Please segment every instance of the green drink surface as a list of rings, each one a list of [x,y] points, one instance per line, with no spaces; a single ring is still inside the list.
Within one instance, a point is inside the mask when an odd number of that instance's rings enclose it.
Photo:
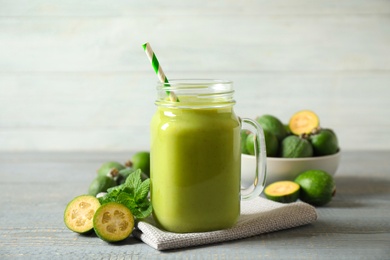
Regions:
[[[154,218],[161,227],[169,231],[181,233],[188,232],[198,232],[222,229],[230,227],[235,224],[240,213],[240,170],[241,166],[240,151],[240,124],[231,107],[225,108],[190,109],[158,107],[157,111],[153,117],[151,124],[151,196]]]

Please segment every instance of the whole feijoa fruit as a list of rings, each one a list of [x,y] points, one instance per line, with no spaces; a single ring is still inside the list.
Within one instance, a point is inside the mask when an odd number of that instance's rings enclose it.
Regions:
[[[320,170],[308,170],[298,175],[294,181],[300,186],[300,194],[299,199],[314,206],[322,206],[330,202],[335,194],[336,188],[335,183],[332,176],[328,173],[324,171]]]
[[[251,132],[247,130],[241,130],[240,134],[240,138],[241,152],[243,154],[249,154],[247,149],[246,144],[247,137]]]
[[[125,166],[118,162],[114,161],[109,161],[104,163],[103,163],[97,171],[98,175],[101,176],[108,176],[112,178],[115,178],[120,170],[125,169]]]
[[[286,129],[284,125],[277,117],[270,115],[263,115],[261,116],[256,118],[256,120],[260,125],[263,129],[264,131],[268,131],[275,135],[278,140],[279,141],[283,140],[287,135],[287,133]]]
[[[88,194],[94,196],[101,192],[106,192],[108,189],[117,185],[117,182],[112,178],[108,176],[100,176],[98,175],[91,183],[88,190]]]
[[[134,170],[141,169],[141,171],[147,175],[149,178],[150,174],[150,153],[146,151],[141,151],[136,153],[132,156],[131,161],[129,164]]]
[[[321,129],[317,131],[310,135],[310,141],[313,147],[315,157],[316,156],[322,156],[334,154],[339,150],[338,140],[336,135],[335,132],[329,129]]]
[[[268,131],[264,130],[264,134],[265,142],[267,157],[276,157],[278,154],[279,145],[278,140],[274,134]],[[254,155],[254,149],[255,135],[250,133],[247,137],[246,142],[246,149],[249,155]]]
[[[280,151],[281,157],[288,158],[312,157],[313,155],[313,148],[310,142],[305,138],[294,135],[290,135],[283,139],[283,140],[280,146]]]

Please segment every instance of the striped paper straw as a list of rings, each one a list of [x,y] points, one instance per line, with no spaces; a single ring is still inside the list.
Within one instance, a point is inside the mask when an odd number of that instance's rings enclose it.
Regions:
[[[157,75],[160,82],[163,83],[169,83],[169,82],[163,71],[162,67],[160,65],[158,60],[149,43],[148,42],[142,45],[145,52],[148,58],[151,63],[154,70]],[[179,101],[177,97],[173,92],[167,91],[167,93],[169,96],[171,101]],[[165,84],[165,86],[170,86],[167,84]]]

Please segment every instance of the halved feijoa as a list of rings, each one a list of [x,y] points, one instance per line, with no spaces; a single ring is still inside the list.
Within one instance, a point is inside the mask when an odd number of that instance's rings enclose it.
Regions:
[[[66,226],[71,230],[78,233],[85,233],[91,231],[93,228],[93,218],[96,211],[100,206],[100,202],[96,197],[89,195],[82,195],[75,198],[69,202],[65,210],[64,215],[64,221]]]
[[[290,181],[279,181],[271,184],[266,187],[264,191],[265,196],[269,199],[278,202],[284,203],[288,203],[295,202],[299,197],[299,193],[300,187],[297,183]]]
[[[319,126],[319,119],[317,115],[313,112],[309,110],[303,110],[294,114],[290,119],[289,124],[289,128],[292,133],[296,135],[307,134],[311,133],[312,130]]]
[[[134,226],[134,218],[131,212],[127,207],[122,204],[115,202],[110,202],[103,205],[99,208],[94,216],[93,220],[93,224],[95,232],[101,239],[110,242],[115,242],[123,240],[130,236],[133,230]]]

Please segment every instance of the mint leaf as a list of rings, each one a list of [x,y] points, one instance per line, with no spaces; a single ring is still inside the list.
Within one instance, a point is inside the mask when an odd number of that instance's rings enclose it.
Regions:
[[[125,186],[132,189],[134,193],[136,193],[138,189],[142,182],[141,177],[141,170],[139,169],[137,170],[128,176],[125,182]]]
[[[149,192],[150,188],[150,179],[146,179],[145,181],[142,181],[141,176],[141,170],[136,170],[129,175],[126,179],[125,183],[111,188],[107,190],[107,194],[99,199],[99,200],[102,205],[112,201],[117,202],[122,204],[129,208],[135,218],[140,219],[144,218],[148,216],[152,213],[152,206],[147,196]]]
[[[117,196],[116,201],[117,202],[122,204],[129,208],[134,207],[134,205],[135,203],[133,198],[128,193],[122,192]]]
[[[106,195],[103,197],[98,198],[99,201],[101,205],[111,202],[115,202],[115,198],[113,197],[112,197]]]
[[[143,181],[137,190],[137,192],[135,194],[135,199],[138,203],[138,201],[142,201],[146,199],[150,189],[150,179],[146,179],[148,180]]]
[[[149,206],[146,208],[138,209],[140,208],[135,209],[137,210],[138,219],[142,219],[148,217],[152,212],[152,206],[150,203]]]

